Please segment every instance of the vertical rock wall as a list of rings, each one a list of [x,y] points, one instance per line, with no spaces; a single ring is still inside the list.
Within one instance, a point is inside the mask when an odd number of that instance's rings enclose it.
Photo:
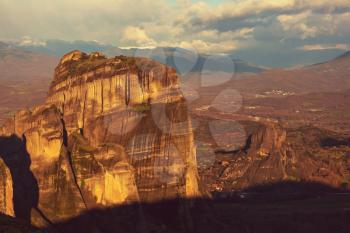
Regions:
[[[119,57],[108,59],[98,53],[88,55],[78,51],[73,51],[62,58],[58,66],[45,103],[32,109],[21,110],[0,129],[0,135],[7,137],[15,135],[24,141],[31,160],[30,168],[37,180],[39,192],[39,200],[37,208],[32,211],[32,221],[38,225],[47,225],[47,220],[56,221],[78,215],[82,211],[96,207],[113,205],[131,202],[156,201],[170,198],[198,196],[197,172],[195,148],[190,120],[187,113],[186,103],[178,87],[176,71],[164,65],[144,58]],[[8,176],[0,176],[0,185],[11,181]],[[0,208],[2,212],[11,211],[10,206]],[[5,189],[0,186],[0,192]],[[3,168],[0,172],[5,173]]]

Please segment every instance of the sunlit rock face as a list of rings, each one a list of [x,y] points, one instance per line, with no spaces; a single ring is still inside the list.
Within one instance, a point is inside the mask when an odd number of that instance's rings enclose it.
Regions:
[[[175,70],[164,65],[144,58],[117,57],[108,59],[99,53],[86,54],[79,51],[73,51],[62,58],[57,68],[45,103],[34,108],[20,111],[0,129],[0,134],[6,137],[15,135],[24,141],[31,160],[31,170],[37,180],[39,188],[39,202],[37,210],[32,210],[32,219],[38,226],[47,224],[45,218],[54,221],[74,216],[87,209],[131,202],[156,201],[176,197],[191,197],[198,196],[197,169],[191,122],[188,116],[186,104],[178,86],[178,80]],[[0,183],[7,179],[1,176]]]
[[[10,216],[14,216],[13,201],[13,194],[12,179],[11,174],[9,169],[1,158],[0,159],[0,212]]]

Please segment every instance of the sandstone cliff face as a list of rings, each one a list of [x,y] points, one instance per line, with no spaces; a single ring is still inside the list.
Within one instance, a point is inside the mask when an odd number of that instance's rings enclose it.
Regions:
[[[37,180],[39,191],[38,209],[32,207],[32,219],[39,225],[46,224],[45,218],[54,221],[77,215],[82,211],[90,208],[139,201],[153,201],[176,197],[191,197],[199,195],[198,188],[196,159],[191,124],[183,97],[178,87],[178,82],[175,70],[156,62],[142,58],[119,57],[108,59],[98,53],[86,54],[79,51],[73,51],[62,58],[56,69],[46,102],[40,106],[20,111],[0,129],[0,135],[7,138],[14,134],[24,142],[31,161],[30,168]],[[11,179],[6,176],[0,176],[0,184],[4,184]],[[2,212],[11,211],[9,207],[2,207]],[[9,190],[0,185],[0,192]],[[4,166],[0,165],[0,172],[5,173]]]

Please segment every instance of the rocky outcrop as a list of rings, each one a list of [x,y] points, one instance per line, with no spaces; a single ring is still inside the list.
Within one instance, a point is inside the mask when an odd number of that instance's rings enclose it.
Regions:
[[[213,182],[213,186],[217,189],[226,191],[247,189],[253,187],[282,182],[307,182],[320,183],[338,188],[342,188],[345,185],[344,180],[349,174],[347,162],[342,159],[336,159],[328,157],[324,158],[315,157],[317,150],[310,152],[311,146],[303,144],[303,141],[291,143],[287,136],[287,132],[280,125],[273,123],[267,123],[262,125],[253,133],[248,138],[245,148],[233,154],[229,161],[217,161],[213,167],[204,172],[208,177],[210,172],[213,176],[217,175],[218,178]],[[328,151],[329,156],[332,153]]]
[[[46,102],[40,106],[20,111],[0,129],[0,135],[7,137],[14,135],[24,141],[31,161],[30,168],[38,182],[39,198],[37,208],[32,208],[32,220],[38,225],[46,225],[49,221],[55,221],[78,215],[84,210],[102,206],[108,206],[131,202],[156,201],[176,197],[191,197],[198,196],[197,171],[195,149],[190,121],[183,96],[179,90],[177,76],[175,70],[156,62],[143,58],[116,57],[109,59],[99,53],[86,54],[79,51],[73,51],[62,58],[55,71],[54,79],[51,84]],[[0,177],[0,183],[8,182],[9,178]]]
[[[291,168],[296,168],[296,159],[293,153],[287,145],[285,141],[286,139],[286,132],[277,125],[272,124],[263,126],[248,138],[245,152],[242,151],[226,169],[222,172],[221,178],[225,180],[231,180],[235,187],[243,188],[257,184],[268,183],[281,180],[288,178],[289,174],[296,171],[288,171],[287,166]]]

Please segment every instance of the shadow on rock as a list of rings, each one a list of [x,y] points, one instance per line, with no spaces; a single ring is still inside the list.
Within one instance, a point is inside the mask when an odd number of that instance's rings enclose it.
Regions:
[[[26,139],[24,138],[23,140],[14,135],[8,137],[0,137],[0,157],[4,162],[9,169],[12,177],[13,193],[13,203],[15,216],[20,219],[26,222],[30,222],[32,208],[36,208],[38,204],[39,196],[39,190],[37,181],[30,169],[31,160],[29,155],[26,149]]]

